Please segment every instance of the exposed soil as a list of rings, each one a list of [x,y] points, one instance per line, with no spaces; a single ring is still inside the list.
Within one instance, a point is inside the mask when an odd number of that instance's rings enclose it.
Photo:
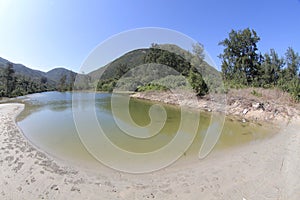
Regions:
[[[196,97],[195,94],[183,91],[152,91],[136,93],[132,94],[131,97],[161,102],[169,104],[185,106],[210,112],[214,111],[221,112],[225,112],[227,115],[236,117],[240,120],[245,122],[246,120],[255,121],[282,122],[288,122],[293,118],[300,118],[300,104],[294,102],[288,94],[276,89],[248,88],[246,89],[232,89],[226,94],[214,94],[201,97]]]

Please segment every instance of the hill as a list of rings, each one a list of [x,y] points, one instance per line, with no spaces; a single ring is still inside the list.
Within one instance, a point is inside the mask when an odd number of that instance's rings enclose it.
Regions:
[[[66,82],[68,83],[72,82],[72,80],[75,76],[76,78],[77,73],[74,72],[64,68],[56,68],[54,69],[53,69],[45,73],[46,77],[50,80],[52,80],[56,82],[57,83],[59,83],[61,78],[61,77],[66,76]]]
[[[15,69],[15,74],[18,75],[33,79],[39,80],[43,77],[47,77],[46,76],[45,72],[40,71],[38,70],[34,70],[27,67],[21,64],[16,64],[9,61],[5,59],[0,57],[0,68],[4,69],[7,65],[7,63],[12,63],[13,65],[14,71]]]
[[[184,58],[189,62],[192,63],[193,61],[194,56],[193,53],[190,52],[179,47],[179,46],[172,44],[158,44],[154,47],[157,48],[162,49],[176,54]],[[215,68],[210,65],[205,61],[201,61],[203,62],[194,63],[196,64],[199,71],[205,75],[211,74],[217,76],[219,76],[220,72],[218,72]]]
[[[13,63],[5,59],[0,57],[0,97],[9,97],[22,96],[27,94],[55,90],[64,91],[73,89],[73,83],[77,74],[67,69],[63,68],[56,68],[47,72],[31,69],[21,64]]]
[[[117,78],[118,75],[123,74],[127,71],[137,66],[144,64],[144,59],[149,49],[138,49],[129,52],[111,62],[103,67],[101,67],[98,69],[89,73],[88,75],[93,79],[91,80],[100,80],[98,79],[104,80],[113,78]]]
[[[5,59],[0,57],[0,69],[3,69],[7,67],[7,63],[11,63],[13,64],[13,68],[15,72],[16,75],[19,76],[25,77],[35,81],[39,81],[43,78],[47,78],[48,82],[52,84],[53,85],[55,85],[59,83],[61,77],[65,75],[67,78],[67,80],[68,84],[71,80],[71,76],[73,75],[75,76],[78,74],[70,70],[63,68],[55,68],[47,72],[36,70],[29,68],[21,64],[19,64],[13,63]]]
[[[134,90],[141,86],[145,86],[144,83],[151,81],[154,83],[154,78],[152,81],[149,74],[145,73],[146,70],[135,73],[136,77],[126,78],[126,73],[136,67],[146,64],[155,63],[167,66],[174,69],[181,75],[189,77],[191,68],[195,69],[193,73],[200,73],[200,83],[203,78],[210,88],[217,88],[213,85],[217,82],[221,82],[221,74],[213,67],[203,60],[199,63],[195,62],[195,55],[173,44],[162,44],[149,48],[137,49],[124,54],[124,55],[116,59],[110,63],[88,74],[88,75],[92,77],[92,81],[98,82],[97,89],[100,90],[112,90],[116,85],[116,84],[121,77],[126,79],[127,83],[123,82],[121,83],[126,85],[129,81],[134,82],[130,85],[127,85],[129,90]],[[164,79],[163,82],[174,82],[174,74],[168,74],[172,75],[171,80]],[[160,69],[159,73],[169,75],[165,73],[167,69]],[[155,84],[159,84],[161,80],[155,80]],[[182,78],[177,79],[182,85]]]
[[[181,56],[187,60],[189,62],[193,64],[202,75],[204,80],[209,86],[209,88],[216,88],[220,86],[216,84],[222,83],[222,81],[221,72],[220,72],[210,65],[204,60],[202,61],[198,61],[192,53],[179,47],[179,46],[172,44],[156,44],[155,47],[161,49],[169,51]]]
[[[76,89],[89,89],[94,85],[98,90],[107,91],[112,91],[118,82],[123,90],[128,90],[132,91],[140,90],[142,91],[150,89],[167,89],[161,85],[167,85],[167,88],[173,87],[184,88],[188,85],[187,80],[197,93],[201,94],[218,87],[214,84],[220,82],[221,74],[217,70],[200,58],[201,62],[197,62],[196,55],[177,46],[172,44],[161,44],[146,48],[138,49],[128,52],[104,66],[86,75],[81,75],[64,68],[56,68],[47,72],[31,69],[21,64],[17,64],[0,57],[0,71],[6,68],[8,63],[11,63],[17,77],[19,77],[19,83],[23,81],[33,81],[37,88],[40,83],[44,85],[43,90],[48,88],[62,90],[72,89],[73,82],[77,75],[76,85]],[[147,64],[147,69],[141,70],[137,70],[129,76],[130,73],[126,75],[127,72],[132,72],[132,69]],[[158,72],[157,71],[157,64],[160,65]],[[153,73],[155,72],[160,74],[158,75]],[[121,77],[123,81],[119,81]],[[202,92],[199,91],[201,87]]]

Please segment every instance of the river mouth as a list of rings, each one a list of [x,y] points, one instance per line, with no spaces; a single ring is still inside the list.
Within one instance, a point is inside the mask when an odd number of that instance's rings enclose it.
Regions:
[[[25,109],[17,118],[17,122],[26,137],[37,147],[48,154],[61,160],[85,167],[97,168],[99,163],[83,144],[75,124],[72,107],[72,92],[67,92],[63,93],[57,92],[47,92],[36,94],[28,95],[25,101]],[[103,93],[76,93],[86,97],[91,96],[95,96],[95,100],[94,105],[88,102],[82,106],[83,110],[95,109],[97,120],[101,121],[101,125],[107,136],[112,143],[128,152],[139,153],[147,153],[162,148],[174,138],[178,130],[182,116],[179,107],[161,104],[165,109],[167,116],[163,128],[154,136],[149,139],[138,138],[134,138],[126,134],[120,129],[115,121],[115,118],[125,124],[129,124],[128,120],[122,114],[123,110],[126,106],[119,104],[118,110],[121,114],[114,118],[111,106],[111,94]],[[218,152],[222,150],[257,141],[273,136],[276,130],[270,126],[251,123],[243,123],[226,117],[221,135],[213,151]],[[211,123],[211,113],[201,112],[198,122],[198,129],[192,144],[182,155],[186,158],[195,158],[197,157],[206,132]],[[128,107],[132,120],[138,125],[143,127],[150,123],[149,110],[155,103],[131,98]],[[96,127],[87,120],[86,123],[87,130],[83,135],[92,141],[97,135]],[[103,151],[101,141],[95,141],[95,148],[99,147],[99,151]],[[190,135],[192,131],[188,127],[184,130],[186,135]],[[156,162],[160,162],[166,155],[161,155]],[[106,152],[107,156],[116,156],[111,152]],[[121,162],[131,162],[125,160]]]

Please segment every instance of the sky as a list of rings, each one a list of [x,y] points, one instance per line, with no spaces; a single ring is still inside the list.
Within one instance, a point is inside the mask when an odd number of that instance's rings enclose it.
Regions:
[[[217,57],[223,51],[223,47],[218,45],[220,41],[226,38],[231,30],[240,30],[248,27],[253,29],[257,32],[261,39],[258,46],[260,52],[265,53],[274,48],[282,56],[288,47],[292,47],[295,51],[300,52],[300,0],[253,0],[249,1],[233,0],[197,0],[193,1],[159,0],[94,0],[77,1],[71,0],[0,0],[0,57],[15,63],[21,63],[30,68],[46,71],[56,67],[64,67],[78,72],[85,61],[99,45],[111,38],[125,31],[149,27],[158,27],[179,32],[203,44],[206,51],[219,69],[222,61]],[[134,43],[141,38],[133,37],[129,40],[121,41],[125,43]],[[104,58],[104,54],[96,58],[105,62],[113,58]],[[100,64],[93,63],[90,69],[98,68]],[[115,44],[116,50],[119,44]]]

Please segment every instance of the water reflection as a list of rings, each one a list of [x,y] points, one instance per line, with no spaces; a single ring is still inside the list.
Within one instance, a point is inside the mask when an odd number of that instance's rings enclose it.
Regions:
[[[72,104],[72,93],[47,92],[33,95],[28,95],[25,101],[25,109],[17,119],[19,125],[27,138],[37,146],[51,154],[62,159],[90,162],[94,160],[82,144],[77,133],[73,119]],[[85,116],[86,110],[95,109],[97,118],[103,129],[111,141],[116,145],[128,151],[135,152],[146,152],[153,151],[162,147],[170,142],[177,133],[181,119],[180,109],[175,106],[163,105],[167,114],[166,123],[158,134],[146,140],[142,138],[136,138],[124,133],[116,124],[112,115],[110,98],[111,94],[99,93],[76,93],[81,99],[80,109],[84,118],[86,119],[86,134],[96,147],[102,145],[101,141],[96,141],[97,135],[97,129],[90,124],[90,116]],[[268,127],[260,126],[253,124],[244,124],[227,117],[220,139],[217,144],[216,148],[221,149],[235,146],[267,137],[272,130]],[[133,121],[140,126],[145,126],[150,123],[149,110],[153,102],[131,99],[129,105],[129,111]],[[194,142],[185,155],[193,155],[197,156],[204,137],[211,123],[211,117],[210,113],[201,113],[199,123],[197,134]],[[125,124],[128,123],[128,119],[121,114],[116,116],[116,119]],[[186,126],[183,133],[187,136],[192,132]],[[126,108],[125,105],[120,104],[118,108],[121,112]],[[95,106],[91,103],[90,99],[95,97]],[[192,120],[195,113],[190,112],[189,116]]]

